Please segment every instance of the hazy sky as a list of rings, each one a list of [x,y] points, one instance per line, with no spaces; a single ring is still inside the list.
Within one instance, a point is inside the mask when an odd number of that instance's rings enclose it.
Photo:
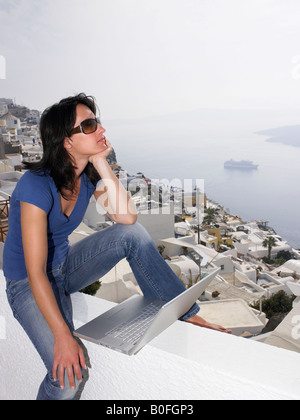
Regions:
[[[277,109],[300,109],[300,0],[0,0],[0,66],[6,60],[6,79],[0,79],[0,97],[14,97],[18,103],[42,110],[47,106],[64,97],[82,91],[95,96],[105,118],[124,118],[157,115],[198,108]]]

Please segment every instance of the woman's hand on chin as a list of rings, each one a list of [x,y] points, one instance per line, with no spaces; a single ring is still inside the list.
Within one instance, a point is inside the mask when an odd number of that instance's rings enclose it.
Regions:
[[[113,150],[112,147],[106,137],[104,137],[105,141],[105,142],[101,143],[103,144],[103,150],[90,156],[88,161],[94,165],[95,165],[96,162],[100,160],[106,160]]]

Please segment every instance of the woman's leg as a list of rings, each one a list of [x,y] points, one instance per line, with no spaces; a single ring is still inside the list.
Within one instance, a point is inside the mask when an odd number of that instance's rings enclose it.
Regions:
[[[136,279],[142,291],[145,296],[165,301],[169,301],[183,292],[185,288],[181,282],[161,256],[151,238],[145,229],[138,223],[131,225],[124,225],[116,224],[92,235],[75,244],[70,248],[67,260],[63,268],[63,272],[66,283],[66,292],[71,294],[98,280],[114,267],[122,258],[127,258]],[[198,305],[194,305],[193,308],[181,319],[186,320],[198,313],[199,309]]]
[[[65,378],[65,389],[61,390],[59,382],[55,382],[52,376],[53,361],[54,359],[53,353],[54,339],[52,332],[38,307],[32,294],[27,278],[19,281],[13,281],[7,280],[7,296],[14,315],[24,329],[43,361],[47,370],[47,374],[39,389],[37,399],[40,400],[73,400],[77,392],[79,385],[76,381],[76,389],[72,390],[69,386],[69,382],[67,376]],[[62,293],[59,293],[57,286],[52,284],[54,292],[62,313],[69,325],[70,324],[69,304],[65,299]]]

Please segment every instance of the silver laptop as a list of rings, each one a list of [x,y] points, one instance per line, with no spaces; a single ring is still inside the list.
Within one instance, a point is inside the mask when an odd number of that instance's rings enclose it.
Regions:
[[[129,355],[135,354],[154,338],[189,311],[196,301],[202,294],[210,283],[220,270],[219,268],[208,275],[192,287],[188,289],[169,302],[167,303],[163,301],[150,299],[139,295],[135,295],[81,327],[74,332],[75,336]]]

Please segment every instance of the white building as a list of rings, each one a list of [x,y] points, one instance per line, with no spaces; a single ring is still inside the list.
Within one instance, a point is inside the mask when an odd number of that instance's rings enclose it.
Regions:
[[[21,172],[15,171],[12,171],[8,172],[1,172],[0,175],[0,187],[1,195],[5,194],[7,198],[12,195],[13,192],[17,183],[22,176],[24,174]]]
[[[171,261],[166,260],[166,261],[170,267],[180,280],[186,285],[199,281],[199,276],[201,272],[198,265],[189,257],[184,255],[179,256],[173,257],[172,256]]]
[[[174,207],[172,202],[169,207],[158,208],[150,210],[142,211],[138,213],[138,222],[144,226],[147,230],[154,242],[157,244],[162,237],[167,237],[174,236]],[[105,224],[106,217],[105,216],[106,213],[101,206],[97,204],[96,200],[92,197],[90,204],[84,217],[84,223],[93,229],[99,230],[98,229]]]
[[[294,276],[299,279],[300,279],[300,260],[295,260],[291,259],[283,264],[282,266],[278,267],[272,272],[280,277],[283,277]]]
[[[248,254],[253,257],[258,259],[262,259],[264,257],[268,257],[268,248],[263,246],[263,241],[272,235],[276,241],[276,245],[272,247],[271,254],[271,258],[276,258],[278,252],[283,251],[292,251],[292,247],[278,235],[273,235],[260,229],[256,222],[250,222],[242,225],[243,230],[239,230],[242,226],[236,226],[236,231],[232,234],[232,238],[235,240],[234,245],[237,250],[239,254],[244,255]]]
[[[260,319],[256,312],[250,308],[244,300],[240,299],[225,299],[227,300],[215,301],[201,302],[200,306],[201,308],[201,316],[206,320],[214,324],[221,325],[232,331],[233,335],[240,336],[246,333],[251,334],[260,334],[266,324],[266,317]]]
[[[6,114],[7,114],[8,110],[8,105],[6,103],[2,102],[0,102],[0,117]]]
[[[16,117],[9,112],[7,113],[1,117],[1,120],[5,120],[6,122],[6,126],[8,130],[20,130],[21,128],[21,124],[20,119]]]

